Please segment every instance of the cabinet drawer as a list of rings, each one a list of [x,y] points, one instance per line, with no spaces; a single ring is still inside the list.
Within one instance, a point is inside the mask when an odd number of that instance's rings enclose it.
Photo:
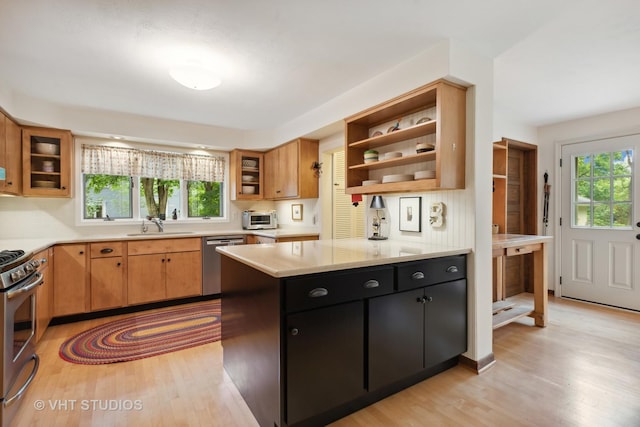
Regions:
[[[541,249],[541,244],[540,243],[536,244],[525,245],[516,247],[510,247],[506,248],[506,255],[509,256],[521,255],[528,254]]]
[[[134,241],[128,241],[128,255],[134,255],[149,254],[175,252],[200,251],[201,247],[201,238],[180,238],[178,239],[154,239]]]
[[[466,255],[459,255],[457,256],[452,256],[405,263],[396,265],[397,279],[397,290],[405,290],[427,286],[439,283],[466,278]]]
[[[338,272],[326,273],[300,278],[289,279],[285,280],[285,304],[287,312],[300,311],[359,299],[382,295],[393,292],[393,266],[362,269],[343,273]]]
[[[123,252],[123,242],[101,242],[99,243],[91,243],[90,248],[91,258],[96,258],[111,257],[122,256]]]

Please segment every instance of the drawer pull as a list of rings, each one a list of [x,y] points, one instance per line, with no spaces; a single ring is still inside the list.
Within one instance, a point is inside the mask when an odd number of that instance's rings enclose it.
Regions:
[[[323,297],[328,295],[328,290],[325,288],[315,288],[308,293],[308,296],[312,298]]]
[[[299,329],[295,328],[292,328],[290,332],[292,336],[295,336],[299,334]]]
[[[113,252],[113,249],[111,248],[104,248],[100,250],[100,253],[104,254],[108,254]]]
[[[445,270],[449,273],[457,273],[459,271],[457,266],[453,265],[451,266],[450,266]]]
[[[370,289],[378,287],[380,285],[378,281],[373,279],[365,282],[363,286],[367,289]]]
[[[411,279],[414,280],[419,280],[424,279],[425,276],[423,272],[419,271],[416,272],[415,272],[411,275]]]

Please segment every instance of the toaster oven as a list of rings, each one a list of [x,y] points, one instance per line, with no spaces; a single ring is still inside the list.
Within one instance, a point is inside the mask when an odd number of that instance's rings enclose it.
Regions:
[[[273,229],[277,228],[277,216],[275,211],[243,211],[242,216],[242,225],[243,229],[255,230],[258,229]]]

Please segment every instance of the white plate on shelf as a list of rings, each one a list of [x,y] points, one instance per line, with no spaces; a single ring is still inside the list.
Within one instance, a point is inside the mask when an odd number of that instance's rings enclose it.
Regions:
[[[364,186],[367,186],[372,185],[379,184],[382,182],[379,180],[366,180],[362,182],[363,187]]]
[[[383,176],[382,181],[382,183],[392,183],[397,182],[412,181],[415,177],[411,174],[396,174],[392,175],[387,175]]]
[[[415,180],[427,179],[431,179],[435,178],[435,170],[422,170],[424,171],[419,171],[415,172],[414,177]]]
[[[56,183],[54,181],[38,180],[34,180],[31,185],[35,188],[54,188],[56,187]]]
[[[242,186],[242,194],[255,194],[255,187],[251,186]]]

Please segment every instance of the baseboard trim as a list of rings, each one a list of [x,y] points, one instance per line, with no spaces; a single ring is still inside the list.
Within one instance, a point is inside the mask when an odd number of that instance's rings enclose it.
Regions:
[[[472,370],[478,374],[480,374],[492,367],[496,362],[493,352],[477,361],[462,355],[459,356],[459,363],[464,366]]]

